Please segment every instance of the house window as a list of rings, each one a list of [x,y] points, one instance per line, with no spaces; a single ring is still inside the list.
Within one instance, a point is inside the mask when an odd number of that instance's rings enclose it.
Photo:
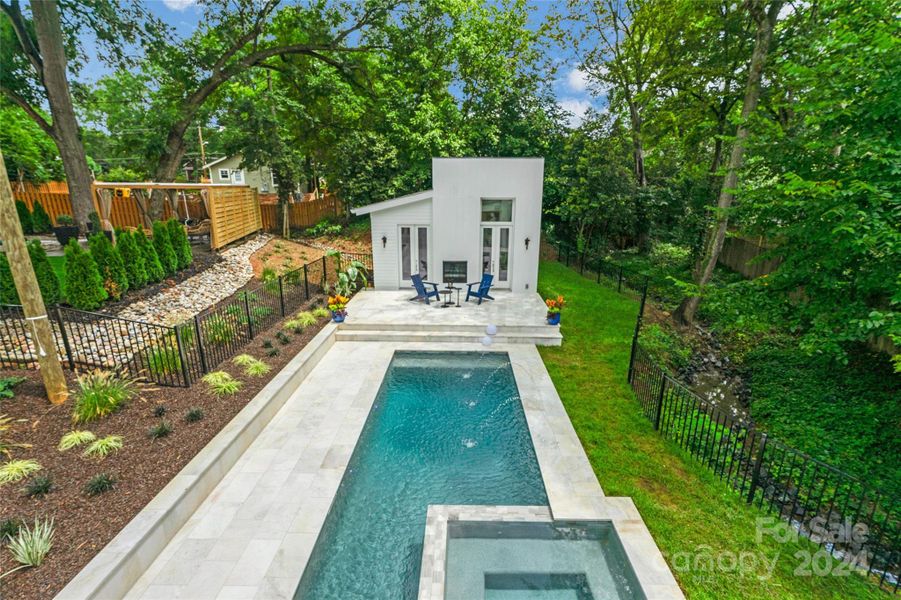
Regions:
[[[513,199],[481,199],[481,222],[512,222]]]
[[[219,169],[219,179],[221,180],[230,181],[230,171],[227,169]]]
[[[240,183],[238,184],[244,183],[244,177],[243,170],[238,169],[233,171],[233,179],[234,183]]]

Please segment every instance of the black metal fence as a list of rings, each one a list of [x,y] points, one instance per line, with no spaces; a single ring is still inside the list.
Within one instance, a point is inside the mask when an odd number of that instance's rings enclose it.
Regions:
[[[845,472],[778,441],[757,430],[752,424],[705,401],[656,365],[639,343],[634,349],[630,382],[644,414],[662,436],[678,444],[733,488],[748,503],[779,516],[801,534],[820,544],[826,551],[877,577],[881,586],[898,591],[901,572],[901,502]]]
[[[358,260],[368,266],[367,277],[371,280],[371,256],[363,255],[342,255],[342,257],[324,257],[264,282],[254,288],[238,292],[180,325],[165,326],[61,307],[49,308],[49,315],[60,361],[68,368],[98,368],[117,369],[162,385],[188,387],[218,364],[235,354],[245,343],[281,319],[328,292],[329,286],[335,282],[343,261]],[[33,333],[19,305],[0,305],[0,367],[36,368],[38,353],[47,350],[35,347]]]

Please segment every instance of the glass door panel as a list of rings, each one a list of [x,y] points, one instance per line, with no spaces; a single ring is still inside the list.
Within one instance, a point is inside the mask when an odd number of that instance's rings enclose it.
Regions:
[[[412,270],[412,262],[411,227],[400,227],[401,249],[400,247],[401,257],[402,279],[405,281],[410,281]]]
[[[504,283],[509,281],[509,273],[510,227],[499,227],[499,237],[497,265],[498,265],[497,274],[497,279],[499,283]]]
[[[417,247],[418,273],[424,280],[428,278],[428,228],[424,227],[417,227]]]
[[[482,231],[482,270],[483,274],[493,272],[492,260],[493,250],[492,239],[493,241],[493,229],[489,227],[485,227]]]

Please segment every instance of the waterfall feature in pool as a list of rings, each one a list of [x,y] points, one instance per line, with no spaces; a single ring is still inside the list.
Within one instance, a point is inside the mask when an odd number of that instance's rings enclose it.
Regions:
[[[428,504],[544,505],[548,502],[508,356],[504,353],[462,353],[398,352],[390,365],[294,598],[299,599],[384,600],[411,599],[417,596],[423,536]]]

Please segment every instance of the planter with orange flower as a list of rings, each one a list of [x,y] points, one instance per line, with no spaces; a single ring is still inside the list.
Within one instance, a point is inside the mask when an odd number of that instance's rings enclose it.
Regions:
[[[333,321],[337,323],[342,323],[347,315],[346,306],[349,300],[347,297],[336,293],[334,296],[329,296],[328,301],[328,309],[332,312]]]
[[[550,325],[559,325],[561,317],[561,312],[565,304],[563,296],[558,296],[555,298],[549,298],[545,300],[547,308],[547,323]]]

